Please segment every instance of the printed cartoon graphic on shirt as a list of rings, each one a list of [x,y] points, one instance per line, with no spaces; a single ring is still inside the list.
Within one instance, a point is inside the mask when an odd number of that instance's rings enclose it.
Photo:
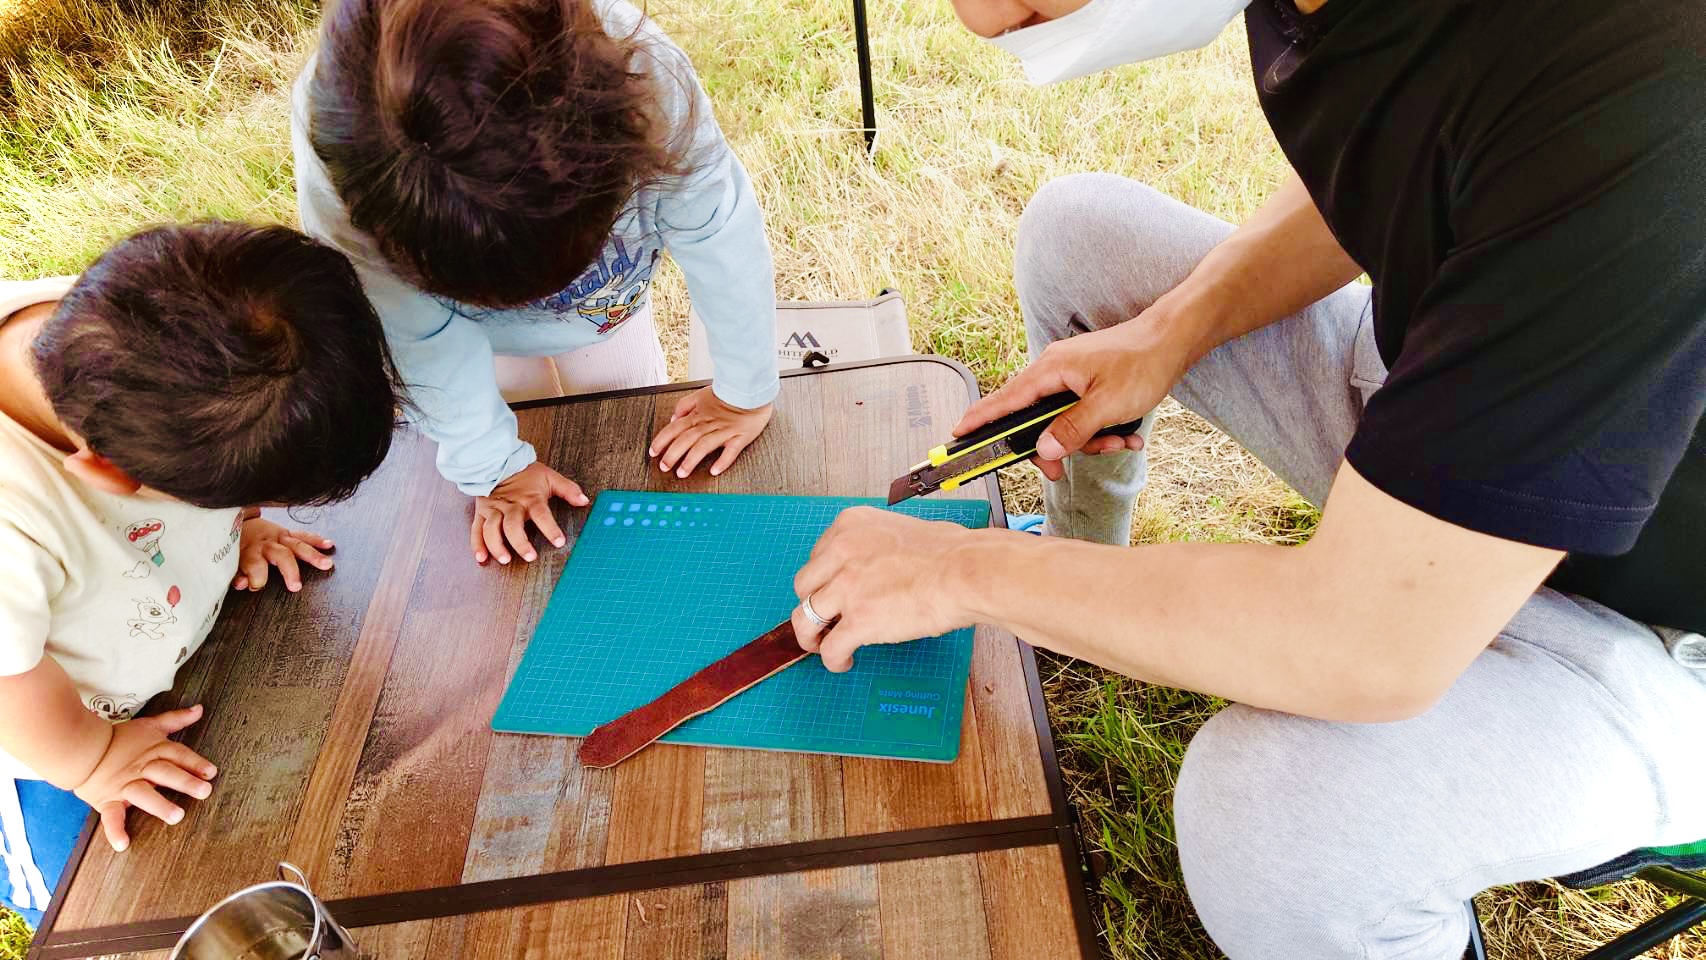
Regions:
[[[601,335],[608,333],[627,319],[646,296],[659,254],[659,250],[642,251],[640,260],[633,259],[621,238],[616,238],[612,245],[615,251],[608,250],[566,292],[578,301],[576,309],[581,317],[597,325],[597,332]]]
[[[144,636],[157,641],[165,638],[163,627],[178,622],[173,611],[180,596],[178,588],[174,586],[169,593],[167,603],[144,599],[132,600],[137,606],[138,617],[127,621],[131,637]]]
[[[483,309],[436,298],[462,316],[481,322],[539,323],[564,321],[577,318],[594,324],[598,335],[607,334],[629,318],[645,299],[661,250],[631,238],[614,236],[591,265],[570,285],[557,293],[521,307],[505,309]],[[630,241],[638,247],[638,251],[630,251]]]
[[[154,568],[163,565],[164,557],[161,547],[161,541],[164,530],[164,522],[157,518],[150,518],[128,525],[123,531],[127,539],[134,548],[140,551],[147,557],[147,561],[141,561],[124,576],[130,579],[144,579],[151,575],[150,562]]]
[[[225,560],[237,546],[240,540],[242,527],[244,522],[243,511],[239,510],[234,516],[229,533],[228,541],[213,554],[211,562],[217,565]]]
[[[593,292],[578,306],[577,310],[581,316],[597,325],[597,331],[600,335],[607,333],[625,320],[639,296],[637,292],[629,299],[623,300],[626,274],[616,273],[605,284]]]
[[[144,705],[133,693],[114,696],[106,695],[97,696],[89,701],[89,708],[104,719],[111,721],[122,721],[131,719]]]

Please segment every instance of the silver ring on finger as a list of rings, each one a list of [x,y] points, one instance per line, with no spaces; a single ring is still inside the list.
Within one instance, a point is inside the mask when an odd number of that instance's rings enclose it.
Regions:
[[[805,616],[820,628],[827,628],[832,625],[832,621],[821,616],[814,608],[811,602],[811,596],[808,596],[802,599],[800,607]]]

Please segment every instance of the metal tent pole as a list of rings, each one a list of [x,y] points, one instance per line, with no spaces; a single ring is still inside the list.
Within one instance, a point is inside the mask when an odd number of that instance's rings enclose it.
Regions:
[[[873,151],[877,131],[868,26],[864,0],[853,0],[853,6],[861,97],[864,138],[867,154]]]

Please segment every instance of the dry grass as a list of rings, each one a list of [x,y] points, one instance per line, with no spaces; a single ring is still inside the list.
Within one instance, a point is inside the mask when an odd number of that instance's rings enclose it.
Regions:
[[[222,0],[202,5],[176,0],[137,16],[92,0],[62,0],[45,6],[81,24],[77,45],[68,53],[33,46],[0,60],[0,103],[6,110],[0,137],[0,215],[10,242],[0,248],[0,276],[13,277],[76,272],[112,240],[150,222],[211,216],[293,222],[295,211],[284,89],[307,51],[318,6],[310,0]],[[199,7],[188,31],[160,11]]]
[[[1247,71],[1238,37],[1231,35],[1207,51],[1043,91],[1026,86],[1011,63],[951,22],[942,3],[892,4],[873,41],[879,66],[879,149],[872,163],[859,150],[853,44],[845,5],[834,0],[768,6],[762,17],[713,0],[654,0],[650,7],[699,64],[721,121],[751,172],[769,214],[782,294],[810,299],[864,297],[885,286],[902,290],[914,317],[914,346],[960,357],[990,385],[1023,363],[1023,337],[1010,287],[1013,228],[1026,200],[1044,181],[1063,174],[1101,168],[1127,173],[1231,219],[1246,215],[1277,183],[1283,169],[1241,74]],[[671,276],[660,289],[666,308],[680,289]]]
[[[1207,50],[1037,92],[1025,85],[1012,63],[956,26],[944,0],[882,4],[875,29],[881,137],[874,161],[861,151],[852,37],[845,0],[651,0],[650,10],[690,52],[767,209],[782,295],[802,299],[858,298],[894,286],[908,299],[916,348],[955,356],[971,365],[987,388],[1023,363],[1023,335],[1010,285],[1013,227],[1027,197],[1052,176],[1108,169],[1136,177],[1232,221],[1244,217],[1275,187],[1284,168],[1250,93],[1246,54],[1236,28]],[[316,0],[0,0],[0,218],[10,242],[0,247],[0,274],[11,278],[76,271],[113,238],[149,222],[211,215],[294,222],[284,90],[311,44]],[[1168,810],[1176,765],[1192,732],[1218,705],[1206,698],[1138,684],[1071,661],[1045,663],[1051,707],[1075,801],[1107,870],[1100,904],[1110,954],[1121,959],[1217,957],[1194,922],[1178,879]],[[1146,542],[1187,539],[1295,542],[1312,532],[1315,512],[1226,438],[1171,403],[1163,408],[1152,445],[1152,482],[1139,502],[1135,536]],[[1571,956],[1657,909],[1641,886],[1624,886],[1584,896],[1533,884],[1482,898],[1496,957],[1526,960]],[[658,313],[675,374],[685,372],[684,288],[670,269],[657,282]],[[1008,483],[1009,507],[1035,510],[1039,492],[1034,474]],[[1706,937],[1670,947],[1672,959],[1706,960]],[[16,935],[0,933],[0,960],[15,960]]]

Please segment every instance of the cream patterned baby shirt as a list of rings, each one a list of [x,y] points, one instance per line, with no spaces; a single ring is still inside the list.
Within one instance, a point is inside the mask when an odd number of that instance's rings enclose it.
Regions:
[[[27,673],[49,655],[66,671],[91,710],[112,721],[130,718],[152,697],[172,687],[177,669],[198,649],[210,631],[236,572],[242,511],[202,509],[170,499],[113,495],[89,488],[63,468],[65,454],[0,413],[0,676]],[[0,281],[0,324],[24,308],[61,299],[73,277],[27,282]],[[34,777],[22,764],[0,751],[0,776]]]

